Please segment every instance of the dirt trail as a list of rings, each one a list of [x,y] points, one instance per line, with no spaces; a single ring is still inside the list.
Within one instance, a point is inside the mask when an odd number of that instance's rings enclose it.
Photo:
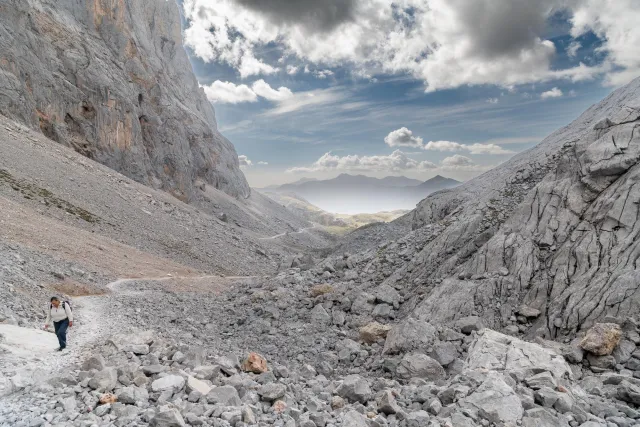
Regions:
[[[293,232],[286,232],[282,233],[269,237],[264,237],[258,239],[260,240],[271,240],[293,234],[301,234],[308,231],[309,230],[317,228],[318,224],[313,224],[312,226],[300,229],[300,230]]]
[[[22,341],[24,345],[12,352],[6,353],[0,359],[0,376],[7,379],[0,382],[0,403],[3,395],[11,393],[12,386],[6,380],[16,384],[24,384],[45,380],[64,371],[64,369],[81,363],[93,353],[93,347],[103,344],[109,336],[121,331],[108,312],[110,308],[109,299],[111,295],[139,295],[152,291],[143,289],[139,290],[128,286],[135,283],[161,284],[165,289],[180,292],[221,292],[231,284],[241,282],[250,282],[261,276],[243,276],[223,277],[215,275],[204,275],[200,276],[177,276],[122,278],[109,283],[105,286],[111,293],[99,295],[72,297],[74,324],[68,331],[68,348],[62,352],[55,352],[56,339],[54,335],[41,330],[12,327],[0,332],[7,336],[7,341]],[[121,325],[125,328],[137,325]],[[32,342],[25,342],[28,336]]]

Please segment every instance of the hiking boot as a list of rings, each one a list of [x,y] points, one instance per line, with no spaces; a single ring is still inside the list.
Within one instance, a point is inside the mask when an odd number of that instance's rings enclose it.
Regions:
[[[60,352],[64,350],[64,348],[62,347],[57,348],[55,351]]]

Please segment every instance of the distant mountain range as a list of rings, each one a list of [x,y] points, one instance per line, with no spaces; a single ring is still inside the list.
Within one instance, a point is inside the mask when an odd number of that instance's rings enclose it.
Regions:
[[[383,178],[376,178],[360,175],[341,174],[335,178],[327,180],[321,180],[304,178],[296,182],[277,186],[273,186],[260,190],[270,192],[295,194],[326,211],[345,214],[370,213],[403,209],[413,209],[418,202],[433,192],[457,186],[461,183],[456,180],[438,175],[426,181],[422,181],[401,176],[390,176]]]

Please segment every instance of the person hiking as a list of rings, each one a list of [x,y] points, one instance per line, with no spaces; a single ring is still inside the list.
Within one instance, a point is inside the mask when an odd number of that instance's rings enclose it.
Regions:
[[[59,298],[53,296],[50,301],[50,305],[44,327],[46,330],[53,320],[54,330],[59,342],[60,347],[55,351],[61,351],[65,349],[67,344],[66,336],[67,332],[67,328],[73,326],[73,314],[69,303],[65,301],[61,302]]]

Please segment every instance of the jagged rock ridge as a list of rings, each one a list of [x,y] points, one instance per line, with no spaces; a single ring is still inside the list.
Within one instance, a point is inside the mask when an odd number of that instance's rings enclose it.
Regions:
[[[636,184],[640,178],[640,79],[636,79],[588,110],[572,124],[557,131],[534,148],[517,156],[499,167],[457,188],[436,193],[423,201],[413,213],[413,229],[422,231],[418,243],[404,251],[405,257],[413,251],[408,260],[385,272],[384,284],[407,289],[413,296],[403,311],[434,322],[451,322],[468,315],[479,315],[491,327],[518,327],[516,320],[522,305],[540,312],[526,329],[533,333],[553,337],[574,334],[609,316],[624,318],[640,309],[640,283],[636,266],[639,251],[637,219],[640,194]]]
[[[97,0],[91,3],[68,0],[0,1],[0,113],[40,130],[47,136],[142,183],[168,191],[185,202],[199,199],[207,184],[237,197],[249,197],[250,189],[240,169],[236,152],[231,143],[218,132],[214,111],[196,80],[182,44],[179,11],[175,1],[157,0],[141,2]]]

